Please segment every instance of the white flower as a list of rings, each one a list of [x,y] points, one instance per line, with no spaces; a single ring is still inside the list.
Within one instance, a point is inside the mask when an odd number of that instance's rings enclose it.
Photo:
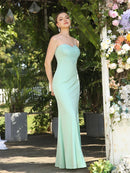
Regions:
[[[115,111],[113,106],[111,106],[109,110],[110,114],[114,114]]]
[[[125,111],[127,110],[125,109],[127,109],[125,105],[122,105],[122,110]]]
[[[129,70],[130,68],[130,64],[125,64],[125,68],[124,66],[125,70]]]
[[[121,53],[122,55],[126,54],[127,50],[123,49],[122,48]]]
[[[118,104],[121,105],[122,105],[121,101],[118,101]]]
[[[116,104],[113,104],[113,106],[115,110],[116,111],[114,112],[119,111],[120,107]]]
[[[102,43],[101,41],[101,49],[104,50],[108,49],[109,48],[109,44],[107,44],[107,43],[103,41]]]
[[[116,69],[117,65],[116,63],[111,63],[110,65],[109,63],[109,68],[112,69]]]
[[[125,64],[122,62],[123,63],[119,63],[119,67],[121,68],[125,68]]]
[[[108,34],[112,33],[112,30],[108,30],[108,32],[107,30]]]
[[[117,31],[121,34],[125,33],[123,32],[125,31],[121,28],[120,27]],[[120,20],[120,19],[119,18],[119,20]]]
[[[119,112],[120,107],[116,104],[113,104],[110,108],[109,110],[110,114],[115,114],[115,112]]]
[[[126,51],[126,52],[130,50],[130,46],[128,44],[124,44],[122,47],[123,50]]]
[[[109,99],[111,101],[113,101],[113,96],[110,96]]]
[[[120,117],[120,116],[119,112],[116,111],[114,115],[114,117],[117,117],[115,118],[119,117]]]
[[[123,53],[121,51],[117,51],[117,54],[120,55]]]
[[[110,47],[108,50],[108,54],[111,54],[112,50],[113,52],[113,47]]]
[[[126,64],[130,64],[130,57],[129,57],[126,62],[128,63]]]
[[[122,63],[122,58],[120,56],[118,59],[118,63]]]
[[[106,41],[106,43],[110,45],[111,44],[111,40],[108,38],[104,41]]]
[[[109,54],[106,54],[107,59],[109,56]]]
[[[120,73],[124,71],[124,69],[122,68],[117,68],[116,72],[117,70],[117,73]]]
[[[112,35],[111,38],[111,39],[115,40],[113,39],[116,39],[116,35]]]

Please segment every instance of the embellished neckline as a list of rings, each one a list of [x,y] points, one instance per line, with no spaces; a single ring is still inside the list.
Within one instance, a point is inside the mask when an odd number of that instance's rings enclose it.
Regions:
[[[76,46],[78,49],[78,46],[74,44],[74,45],[71,46],[71,45],[64,43],[62,45],[61,43],[58,47],[57,45],[56,51],[60,46],[65,45],[66,45],[73,48]]]

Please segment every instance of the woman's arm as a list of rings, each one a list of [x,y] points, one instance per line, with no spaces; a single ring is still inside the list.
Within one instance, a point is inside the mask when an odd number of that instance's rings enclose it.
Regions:
[[[77,47],[79,47],[79,41],[77,39],[76,42]]]
[[[54,95],[54,94],[52,86],[52,79],[53,81],[52,70],[51,63],[53,59],[54,55],[57,45],[55,36],[53,36],[50,40],[47,51],[45,60],[44,64],[46,73],[49,83],[49,91],[51,91],[51,95],[55,96]]]

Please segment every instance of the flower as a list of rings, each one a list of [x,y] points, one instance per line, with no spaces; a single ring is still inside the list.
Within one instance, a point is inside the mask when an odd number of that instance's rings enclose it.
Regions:
[[[130,42],[130,33],[129,33],[126,38],[127,38],[127,41]]]
[[[114,97],[113,99],[113,96],[110,96],[109,99],[111,101],[113,101]]]
[[[116,63],[111,63],[111,65],[110,63],[108,67],[111,69],[116,69],[117,65]]]
[[[116,31],[119,32],[121,34],[125,33],[123,32],[125,31],[121,28],[120,28]]]
[[[119,20],[113,20],[112,23],[114,26],[118,26],[119,24]]]
[[[124,71],[124,69],[122,68],[117,68],[116,72],[117,70],[117,73],[120,73]]]
[[[108,32],[107,30],[108,34],[112,33],[112,30],[108,30]]]
[[[113,78],[114,77],[110,78],[110,83],[109,84],[110,88],[117,89],[119,88],[120,84],[118,83],[117,85],[116,82]]]
[[[118,7],[117,3],[114,3],[112,7],[112,10],[114,10],[118,9]]]
[[[125,63],[121,61],[118,61],[118,66],[121,68],[125,68]]]
[[[122,47],[123,50],[126,51],[126,52],[130,50],[130,46],[128,44],[124,44]]]
[[[114,49],[115,47],[116,52],[117,51],[121,50],[121,44],[117,44],[119,43],[115,44]]]
[[[109,45],[105,42],[101,42],[101,49],[104,50],[108,49]]]
[[[114,111],[114,107],[110,107],[109,111],[111,113],[109,114],[114,114],[115,110]]]
[[[110,114],[116,114],[114,113],[118,114],[115,112],[119,112],[120,107],[118,106],[119,105],[114,103],[110,108],[109,110]]]
[[[123,36],[119,36],[116,41],[117,42],[118,42],[122,43],[125,39],[125,37]]]
[[[116,18],[118,15],[119,14],[115,11],[111,10],[109,12],[109,16],[113,18]]]
[[[113,47],[110,47],[107,52],[109,55],[112,51],[113,53]]]
[[[128,64],[126,63],[124,68],[126,69],[124,70],[129,70],[130,68],[130,64]]]
[[[106,54],[107,59],[109,56],[109,54]]]
[[[121,159],[118,165],[116,165],[116,169],[111,172],[114,173],[129,173],[130,171],[130,156],[125,156],[125,157]]]
[[[111,39],[115,40],[113,39],[116,39],[116,35],[112,35],[111,38]]]
[[[108,38],[106,39],[104,39],[101,43],[101,49],[104,50],[108,49],[111,42],[112,41]]]
[[[124,12],[123,13],[121,16],[120,25],[121,25],[124,27],[122,28],[129,31],[130,29],[130,19],[129,21],[130,17],[130,9],[129,9]]]
[[[130,64],[130,57],[129,57],[126,62],[128,63],[126,64]]]

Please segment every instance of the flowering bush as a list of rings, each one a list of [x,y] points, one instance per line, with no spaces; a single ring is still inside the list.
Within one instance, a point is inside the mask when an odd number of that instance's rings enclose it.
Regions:
[[[111,171],[114,167],[110,162],[111,161],[107,160],[99,159],[99,160],[92,163],[90,165],[88,169],[90,170],[90,173],[110,173]]]
[[[107,0],[107,2],[106,6],[108,11],[108,15],[112,18],[112,25],[117,26],[120,24],[120,20],[122,16],[121,15],[124,15],[125,19],[127,15],[128,17],[129,15],[129,11],[127,14],[127,12],[123,14],[122,14],[122,10],[124,11],[126,8],[128,0]],[[127,23],[128,25],[129,20],[127,20],[127,22],[125,24]]]
[[[109,83],[111,95],[110,100],[111,101],[110,108],[110,115],[113,119],[113,123],[119,121],[124,118],[130,118],[130,88],[128,76],[130,67],[130,9],[127,9],[127,5],[128,0],[108,0],[106,5],[107,15],[107,20],[108,26],[107,37],[102,39],[101,42],[101,50],[104,52],[107,59],[108,68],[110,69],[110,83]]]
[[[130,157],[125,157],[122,159],[121,160],[117,166],[115,170],[112,171],[112,173],[130,173]]]
[[[130,109],[130,85],[125,85],[127,86],[122,86],[120,87],[118,95],[116,96],[117,100],[117,103],[113,102],[112,103],[112,104],[110,108],[110,113],[111,117],[113,117],[114,122],[120,121],[122,119],[126,118],[130,118],[130,113],[129,115]],[[109,98],[112,100],[110,101],[113,101],[113,97]]]

